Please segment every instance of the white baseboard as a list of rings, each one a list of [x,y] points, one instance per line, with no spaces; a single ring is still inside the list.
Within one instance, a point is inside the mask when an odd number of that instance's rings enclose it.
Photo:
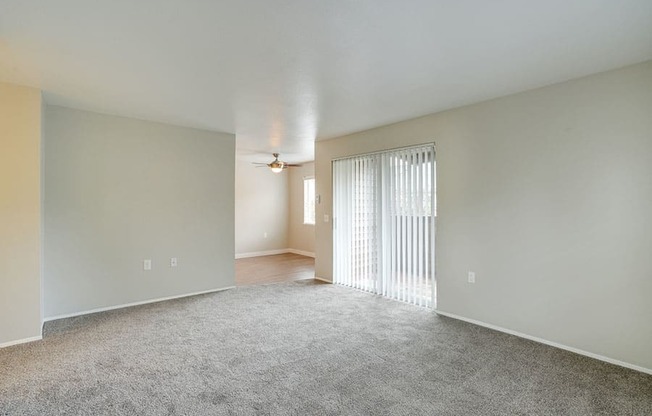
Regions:
[[[129,307],[164,301],[199,295],[204,294],[227,290],[235,288],[235,286],[224,287],[226,288],[213,289],[190,293],[159,298],[136,302],[105,307],[89,310],[67,314],[64,314],[45,318],[44,322],[90,314],[107,311]]]
[[[0,348],[3,348],[11,346],[16,345],[32,342],[34,341],[38,341],[42,339],[42,335],[38,335],[40,336],[36,336],[17,340],[15,340],[3,343],[0,343]]]
[[[332,284],[332,281],[324,279],[324,278],[319,277],[315,276],[314,279],[317,280],[327,283]]]
[[[437,314],[466,322],[491,329],[540,343],[564,350],[616,365],[648,374],[652,374],[652,369],[650,369],[600,355],[540,338],[501,327],[476,320],[445,312],[438,310],[434,310]]]
[[[248,258],[253,257],[266,256],[282,254],[288,253],[288,249],[277,249],[275,250],[271,250],[254,252],[240,253],[236,253],[235,255],[235,259]]]
[[[281,249],[262,251],[255,252],[239,253],[235,254],[235,259],[240,259],[245,258],[265,256],[276,255],[290,253],[306,256],[314,258],[316,253],[295,249],[287,248],[285,249]]]
[[[315,253],[296,249],[290,249],[292,248],[288,249],[287,248],[287,252],[299,255],[315,258]]]

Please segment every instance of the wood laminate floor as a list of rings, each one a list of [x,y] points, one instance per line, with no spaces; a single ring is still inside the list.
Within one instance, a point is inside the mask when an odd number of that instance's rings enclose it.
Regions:
[[[264,284],[284,282],[305,279],[314,278],[314,258],[299,255],[290,253],[285,254],[238,259],[235,261],[236,279],[236,286],[242,286]]]

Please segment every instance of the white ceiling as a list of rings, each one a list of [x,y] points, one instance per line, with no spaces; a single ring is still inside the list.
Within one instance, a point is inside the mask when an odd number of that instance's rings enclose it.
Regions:
[[[0,81],[42,88],[48,103],[237,134],[237,147],[245,154],[260,154],[258,161],[268,161],[264,153],[281,152],[283,160],[298,162],[312,159],[315,139],[332,137],[613,68],[652,59],[652,0],[447,0],[205,0],[0,0]]]

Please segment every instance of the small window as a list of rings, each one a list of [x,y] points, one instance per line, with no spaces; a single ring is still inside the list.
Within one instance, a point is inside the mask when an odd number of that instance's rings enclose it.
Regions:
[[[315,179],[312,177],[304,177],[304,224],[315,224]]]

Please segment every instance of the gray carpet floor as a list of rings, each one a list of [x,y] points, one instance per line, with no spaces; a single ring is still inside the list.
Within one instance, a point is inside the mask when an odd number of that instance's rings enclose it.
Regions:
[[[47,324],[44,340],[0,350],[0,415],[286,415],[652,415],[652,376],[632,371],[491,330],[439,316],[433,312],[350,289],[305,281],[250,287],[56,321]]]

